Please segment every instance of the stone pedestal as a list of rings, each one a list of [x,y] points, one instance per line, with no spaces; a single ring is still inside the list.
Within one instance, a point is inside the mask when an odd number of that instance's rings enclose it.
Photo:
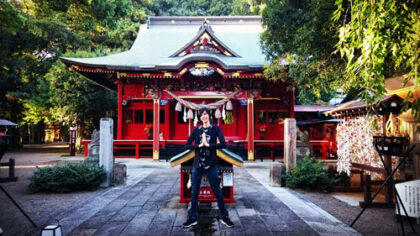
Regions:
[[[113,152],[113,120],[110,118],[101,118],[100,123],[100,137],[99,160],[99,165],[103,167],[107,175],[106,180],[100,185],[104,187],[109,187],[113,180],[114,161]]]
[[[281,178],[282,174],[281,175],[282,166],[284,166],[280,163],[275,163],[277,164],[272,164],[270,167],[270,181],[269,185],[274,187],[278,187],[282,186],[281,182]]]
[[[296,163],[296,120],[292,118],[287,118],[285,119],[284,132],[284,161],[287,172],[288,171],[292,169]]]

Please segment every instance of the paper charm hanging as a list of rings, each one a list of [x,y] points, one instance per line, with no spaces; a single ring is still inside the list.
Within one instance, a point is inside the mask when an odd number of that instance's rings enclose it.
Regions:
[[[186,107],[184,107],[183,120],[185,124],[187,121],[187,114]]]
[[[221,113],[219,108],[217,108],[215,112],[215,118],[218,119],[221,117]]]
[[[189,109],[187,114],[187,118],[189,119],[193,119],[194,117],[192,109]]]
[[[226,118],[226,112],[225,105],[223,105],[222,110],[222,119],[225,120]]]
[[[180,103],[181,102],[177,102],[175,108],[176,111],[181,112],[182,111],[182,107]]]
[[[228,111],[233,110],[233,106],[231,101],[229,100],[226,104],[226,110],[230,110]]]
[[[194,123],[193,123],[195,127],[197,125],[198,121],[198,116],[197,111],[195,111]]]

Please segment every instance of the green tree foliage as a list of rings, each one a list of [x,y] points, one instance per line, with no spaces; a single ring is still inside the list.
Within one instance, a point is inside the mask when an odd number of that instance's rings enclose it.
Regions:
[[[332,23],[331,18],[335,10],[334,0],[304,0],[300,1],[288,0],[266,0],[264,9],[262,13],[263,23],[267,28],[265,32],[261,35],[261,41],[263,49],[268,59],[271,63],[265,66],[265,73],[267,77],[274,80],[281,79],[285,81],[293,79],[301,90],[300,97],[298,102],[303,103],[313,102],[315,100],[314,93],[318,97],[324,96],[327,101],[331,96],[331,91],[338,87],[338,80],[341,76],[342,61],[339,56],[333,54],[338,39],[337,34],[338,23]]]
[[[334,21],[341,24],[337,46],[339,54],[346,60],[345,71],[342,82],[344,88],[358,87],[361,88],[361,97],[372,103],[379,99],[385,92],[385,78],[404,74],[406,81],[413,79],[420,83],[419,69],[420,23],[420,2],[416,0],[398,1],[400,0],[373,0],[369,1],[357,0],[350,1],[336,0],[337,9],[334,15]],[[420,121],[420,97],[414,102],[416,118]]]
[[[86,137],[93,128],[93,125],[99,121],[102,116],[114,117],[116,112],[116,94],[88,81],[80,74],[69,71],[65,65],[58,60],[55,64],[45,76],[46,80],[50,85],[49,93],[51,94],[50,99],[51,106],[48,112],[53,116],[54,120],[66,123],[74,123],[81,127],[82,135]],[[80,51],[76,53],[68,53],[63,56],[69,57],[94,57],[99,54]]]
[[[268,29],[261,36],[262,45],[268,58],[271,63],[265,67],[265,75],[274,80],[278,79],[287,80],[293,78],[300,90],[299,99],[302,103],[313,101],[312,93],[319,97],[329,98],[330,92],[339,88],[347,92],[357,91],[357,95],[370,103],[375,102],[385,94],[385,78],[402,75],[408,80],[413,79],[420,82],[419,72],[420,6],[419,1],[377,0],[372,1],[356,0],[351,1],[343,0],[303,0],[299,1],[289,0],[266,0],[262,15],[264,24]],[[416,119],[420,120],[420,101],[418,97],[413,103]]]
[[[32,0],[12,1],[0,0],[0,71],[0,117],[27,124],[78,123],[82,129],[90,127],[99,121],[98,117],[114,114],[116,100],[115,95],[101,87],[90,83],[80,76],[71,72],[57,59],[61,56],[75,56],[79,57],[98,56],[129,49],[136,36],[140,23],[145,22],[146,16],[150,12],[142,1],[120,0],[64,0],[60,1],[38,0]]]
[[[149,6],[150,10],[157,16],[212,16],[235,15],[251,15],[260,14],[263,8],[262,0],[192,0],[154,0]]]
[[[232,7],[232,15],[261,15],[263,8],[264,10],[265,5],[262,0],[233,0]]]

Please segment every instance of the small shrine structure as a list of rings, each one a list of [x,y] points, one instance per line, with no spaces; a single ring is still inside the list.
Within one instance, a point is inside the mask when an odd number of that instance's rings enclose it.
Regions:
[[[243,161],[241,157],[234,153],[226,149],[221,149],[216,151],[218,159],[217,164],[218,173],[220,181],[220,186],[226,203],[235,203],[234,194],[234,171],[233,166],[242,167],[243,165]],[[172,167],[180,165],[180,203],[187,203],[191,201],[191,181],[193,161],[195,154],[195,150],[187,150],[171,158],[170,163]],[[199,202],[215,202],[216,198],[205,175],[204,175],[202,179],[200,190],[198,198]]]

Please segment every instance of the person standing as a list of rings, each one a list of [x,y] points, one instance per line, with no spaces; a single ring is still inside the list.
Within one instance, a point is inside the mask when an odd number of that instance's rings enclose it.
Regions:
[[[221,222],[228,227],[233,227],[234,225],[230,219],[225,204],[223,195],[220,188],[220,182],[216,165],[217,161],[216,149],[226,147],[225,139],[219,126],[210,124],[209,112],[207,108],[203,108],[199,110],[199,116],[203,126],[196,127],[190,135],[185,146],[186,149],[195,149],[195,154],[192,171],[192,181],[191,206],[188,215],[188,219],[182,226],[187,228],[197,224],[198,200],[202,176],[206,175],[214,194],[215,194],[220,213]]]

